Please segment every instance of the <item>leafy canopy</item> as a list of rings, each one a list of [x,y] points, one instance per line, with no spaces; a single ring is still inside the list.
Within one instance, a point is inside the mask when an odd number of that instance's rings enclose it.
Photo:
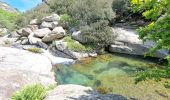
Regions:
[[[132,0],[133,11],[136,12],[142,13],[143,16],[147,19],[151,21],[152,22],[148,25],[144,27],[142,27],[138,30],[140,34],[140,38],[141,38],[144,40],[152,40],[156,42],[156,45],[150,50],[149,54],[154,54],[155,52],[156,51],[160,49],[164,49],[168,51],[170,51],[170,0]],[[156,76],[157,79],[159,75],[159,79],[162,78],[169,78],[170,74],[170,55],[169,55],[165,58],[167,59],[169,63],[166,69],[162,71],[154,71],[154,72],[158,73],[153,76],[157,75]],[[145,80],[147,76],[150,76],[154,74],[152,73],[152,72],[147,75],[145,74],[141,75],[140,80]]]

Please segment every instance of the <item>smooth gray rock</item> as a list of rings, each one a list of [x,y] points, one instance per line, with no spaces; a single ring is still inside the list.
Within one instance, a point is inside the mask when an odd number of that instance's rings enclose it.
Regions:
[[[30,25],[38,25],[39,24],[38,19],[33,19],[30,21]]]
[[[8,30],[5,28],[0,28],[0,36],[3,36],[8,33]]]
[[[41,30],[43,28],[48,28],[52,29],[52,23],[50,22],[44,22],[46,21],[42,22],[42,24],[40,26]]]
[[[34,38],[34,33],[32,32],[28,37],[29,43],[33,45],[37,44],[39,40],[40,42],[41,40],[42,39],[35,37]]]
[[[41,38],[50,33],[51,33],[51,30],[48,28],[42,28],[44,29],[40,29],[33,31],[35,37],[40,37]]]
[[[78,41],[79,42],[84,43],[88,43],[92,42],[88,40],[81,34],[84,34],[80,31],[75,31],[72,33],[72,37],[73,39]]]
[[[125,53],[123,54],[138,55],[143,56],[148,52],[150,48],[154,46],[156,44],[152,41],[148,41],[144,42],[140,39],[139,40],[139,36],[136,30],[130,29],[128,29],[116,27],[112,29],[114,30],[112,31],[117,31],[118,35],[115,40],[115,43],[110,46],[109,49],[110,52]],[[168,52],[164,50],[159,50],[159,52],[158,50],[154,56],[155,57],[161,58],[165,58],[168,54]]]
[[[75,85],[70,84],[66,85],[60,85],[58,86],[50,93],[49,94],[45,99],[46,100],[128,100],[127,98],[120,95],[106,94],[101,94],[97,92],[91,88],[90,87],[86,87],[78,85]]]
[[[60,20],[60,16],[56,14],[53,14],[49,16],[43,18],[42,21],[51,22],[57,21],[57,22]]]
[[[47,85],[55,83],[54,78],[54,77],[51,71],[52,67],[51,62],[48,58],[40,54],[37,54],[26,51],[13,48],[5,47],[0,47],[0,52],[1,50],[0,57],[0,84],[0,99],[3,100],[10,100],[11,97],[14,92],[20,89],[25,85],[28,84],[37,83],[41,83],[45,85]]]
[[[32,30],[32,31],[40,29],[39,28],[39,26],[37,25],[28,25],[26,26]]]
[[[25,36],[29,36],[32,32],[33,31],[29,28],[23,28],[22,30],[22,34],[20,35]]]
[[[45,35],[42,39],[43,42],[50,42],[54,40],[63,38],[66,34],[65,30],[61,27],[55,27],[52,31],[51,33]]]

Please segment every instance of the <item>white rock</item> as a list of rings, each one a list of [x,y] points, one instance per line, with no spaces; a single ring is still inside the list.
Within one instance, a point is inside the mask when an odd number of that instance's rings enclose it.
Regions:
[[[42,25],[41,23],[40,28],[48,28],[52,29],[52,23],[50,22],[44,22],[46,21],[42,22]]]
[[[51,33],[51,30],[48,28],[42,28],[44,29],[40,29],[33,31],[34,35],[34,36],[39,37],[41,38],[50,33]]]
[[[1,50],[0,57],[0,83],[1,81],[0,88],[0,96],[2,99],[3,100],[10,100],[11,97],[13,93],[20,89],[25,85],[33,83],[41,83],[45,85],[47,85],[55,83],[54,76],[53,76],[51,71],[52,69],[51,61],[46,57],[42,55],[33,53],[23,50],[21,50],[13,48],[4,47],[0,47],[0,52]]]
[[[59,41],[55,41],[55,45],[58,50],[63,51],[66,49],[67,49],[67,42]]]
[[[53,29],[58,26],[59,22],[52,22],[52,27]]]
[[[72,38],[75,40],[80,41],[78,42],[84,43],[91,42],[89,41],[85,38],[83,37],[81,31],[76,31],[72,33]]]
[[[50,42],[54,40],[63,38],[66,34],[65,30],[61,27],[57,27],[53,29],[51,33],[45,35],[42,39],[43,42]]]
[[[28,25],[26,26],[32,30],[32,31],[40,29],[39,28],[39,26],[37,25]]]
[[[68,84],[66,85],[60,85],[56,87],[52,92],[51,90],[51,94],[50,92],[45,99],[46,100],[129,100],[125,97],[120,95],[106,94],[101,94],[97,92],[90,87],[81,86],[79,85]]]
[[[38,25],[39,23],[38,24],[38,19],[34,19],[30,21],[30,25]]]
[[[60,16],[56,14],[51,14],[53,15],[45,17],[41,20],[49,22],[59,21],[60,20]]]
[[[29,43],[35,45],[33,44],[38,44],[36,43],[41,42],[41,39],[39,38],[34,37],[34,33],[32,32],[28,37]]]
[[[33,31],[29,28],[23,28],[22,30],[22,34],[20,35],[25,36],[29,36],[32,32]]]

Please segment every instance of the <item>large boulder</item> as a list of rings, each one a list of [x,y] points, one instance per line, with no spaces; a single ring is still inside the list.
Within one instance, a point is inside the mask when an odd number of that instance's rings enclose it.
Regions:
[[[32,31],[40,29],[39,28],[39,26],[37,25],[28,25],[26,26],[32,30]]]
[[[34,19],[30,21],[30,25],[38,25],[39,24],[38,19]]]
[[[144,56],[146,52],[148,52],[150,48],[154,46],[156,44],[152,41],[148,41],[144,42],[140,39],[139,40],[139,36],[137,32],[138,31],[136,31],[132,29],[128,29],[120,28],[117,27],[112,29],[115,31],[115,30],[119,33],[115,41],[115,43],[110,46],[109,49],[110,52],[114,52],[128,54],[133,55],[137,55]],[[160,50],[158,51],[157,51],[155,56],[153,57],[163,58],[167,56],[168,54],[168,52],[164,50]]]
[[[33,31],[29,28],[24,28],[23,27],[21,36],[29,36],[32,32]]]
[[[106,94],[101,94],[97,92],[91,88],[90,87],[86,87],[78,85],[75,85],[70,84],[66,85],[60,85],[58,86],[50,93],[49,94],[45,99],[46,100],[128,100],[127,98],[120,95]]]
[[[42,22],[42,25],[41,23],[40,28],[48,28],[52,29],[52,23],[50,22],[44,22],[46,21]]]
[[[35,44],[36,46],[37,43],[42,41],[40,38],[34,37],[34,33],[32,32],[28,37],[29,43],[33,45]]]
[[[0,36],[3,36],[8,33],[8,30],[5,28],[0,28]]]
[[[60,16],[56,14],[51,14],[53,15],[45,17],[41,20],[48,22],[52,22],[57,21],[57,22],[60,20]]]
[[[42,38],[43,37],[46,35],[51,33],[51,30],[48,28],[42,28],[44,29],[40,29],[33,31],[34,35],[34,36]]]
[[[91,42],[89,41],[85,38],[84,37],[82,34],[84,34],[80,31],[75,31],[72,33],[72,37],[73,39],[78,41],[82,43],[86,43]]]
[[[80,59],[89,57],[89,54],[88,53],[80,52],[76,52],[68,48],[67,42],[65,42],[62,40],[58,41],[53,42],[54,47],[55,45],[55,49],[53,48],[52,50],[55,54],[57,56],[67,58],[76,59]]]
[[[40,54],[37,54],[26,51],[13,48],[4,47],[0,47],[0,52],[1,50],[0,57],[0,84],[0,99],[3,100],[10,100],[11,97],[14,92],[20,89],[25,85],[28,84],[37,83],[41,83],[45,85],[47,85],[55,83],[54,78],[51,72],[52,67],[51,62],[48,58]]]
[[[45,35],[42,39],[43,42],[50,42],[54,40],[63,38],[66,34],[65,30],[61,27],[55,27],[52,31],[51,33]]]

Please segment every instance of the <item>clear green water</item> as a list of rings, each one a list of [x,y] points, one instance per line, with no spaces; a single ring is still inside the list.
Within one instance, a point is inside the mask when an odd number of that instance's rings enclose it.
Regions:
[[[57,82],[60,84],[76,84],[93,87],[95,90],[99,87],[104,87],[108,89],[109,93],[118,94],[125,96],[129,98],[135,98],[141,100],[170,100],[170,90],[163,87],[162,83],[160,81],[159,83],[152,81],[148,81],[142,82],[138,84],[134,84],[135,74],[141,70],[145,70],[154,66],[155,65],[154,63],[137,58],[125,57],[113,55],[102,55],[104,56],[100,56],[97,58],[90,58],[80,61],[79,61],[72,65],[57,65],[56,70],[56,74]]]

